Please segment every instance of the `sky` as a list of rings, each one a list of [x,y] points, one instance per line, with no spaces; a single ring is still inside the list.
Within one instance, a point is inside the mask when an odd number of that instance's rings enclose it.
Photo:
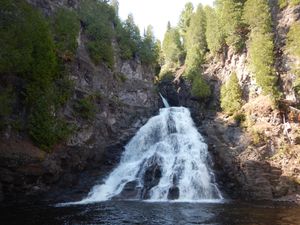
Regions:
[[[123,21],[126,19],[128,14],[131,13],[133,14],[135,22],[139,27],[142,35],[144,28],[151,24],[153,27],[155,36],[162,41],[167,26],[167,22],[170,21],[172,26],[177,25],[179,18],[184,6],[188,2],[192,2],[195,8],[200,2],[204,5],[212,5],[214,0],[119,0],[119,14]]]

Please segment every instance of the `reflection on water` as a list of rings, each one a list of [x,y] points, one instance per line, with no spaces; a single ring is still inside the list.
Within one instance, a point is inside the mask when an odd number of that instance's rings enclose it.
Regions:
[[[89,225],[96,224],[109,224],[113,225],[120,224],[163,225],[161,224],[172,225],[208,224],[221,225],[294,225],[300,224],[300,208],[289,205],[283,205],[278,203],[266,204],[253,204],[232,202],[223,204],[209,203],[158,203],[150,202],[110,201],[89,205],[82,205],[66,207],[34,206],[22,206],[0,207],[0,223],[3,225],[9,224],[36,225],[50,224],[48,225],[65,224],[81,224]]]

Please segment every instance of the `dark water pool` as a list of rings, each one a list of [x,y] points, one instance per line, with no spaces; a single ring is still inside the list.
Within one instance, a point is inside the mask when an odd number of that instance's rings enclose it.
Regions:
[[[12,225],[16,224],[29,225],[62,225],[71,225],[113,224],[111,225],[124,224],[159,225],[179,225],[202,224],[227,225],[300,225],[300,208],[295,206],[276,203],[267,204],[257,203],[249,203],[233,202],[218,204],[220,203],[151,203],[123,201],[111,201],[94,204],[65,207],[56,207],[41,205],[26,205],[20,206],[0,207],[0,225]]]

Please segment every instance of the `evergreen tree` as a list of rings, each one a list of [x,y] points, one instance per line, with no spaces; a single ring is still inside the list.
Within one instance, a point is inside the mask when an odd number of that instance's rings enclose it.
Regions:
[[[157,62],[158,54],[159,54],[157,48],[153,31],[153,27],[150,25],[149,25],[146,30],[144,34],[143,40],[141,44],[141,47],[139,51],[139,55],[142,63],[149,64],[153,64]]]
[[[206,30],[206,36],[207,44],[209,49],[212,54],[215,54],[220,51],[222,47],[225,42],[225,39],[222,28],[221,23],[215,9],[208,6],[207,5],[204,9],[205,11],[207,23]]]
[[[232,46],[237,52],[241,50],[244,46],[243,35],[243,28],[244,26],[242,22],[242,18],[243,10],[244,0],[217,0],[216,2],[216,6],[219,19],[223,34],[224,34],[226,42],[228,46]]]
[[[229,79],[226,83],[222,85],[221,92],[221,107],[224,112],[230,115],[231,115],[238,111],[242,106],[242,90],[239,84],[238,79],[236,73],[232,73]]]
[[[117,15],[119,14],[119,4],[118,0],[110,0],[110,5],[114,8],[116,16]]]
[[[180,34],[183,39],[183,46],[185,47],[186,38],[186,34],[189,26],[190,26],[190,23],[194,8],[193,4],[191,2],[187,2],[189,3],[186,3],[184,10],[182,11],[180,16],[179,23],[178,25]]]
[[[166,64],[175,63],[176,65],[179,61],[182,54],[182,45],[180,39],[180,35],[178,29],[170,27],[170,23],[168,23],[167,31],[166,31],[163,42],[162,47],[163,52]]]
[[[121,57],[124,59],[129,59],[137,57],[139,49],[140,49],[142,41],[140,34],[140,31],[137,25],[135,24],[134,19],[132,14],[129,14],[127,18],[122,24],[122,25],[118,27],[117,34],[117,38],[119,45],[121,53]]]
[[[207,45],[205,33],[206,33],[206,18],[204,10],[201,4],[199,4],[196,11],[192,16],[189,28],[188,29],[186,39],[187,54],[186,59],[187,74],[188,74],[190,70],[198,69],[204,62],[205,53],[207,52]]]
[[[244,20],[248,25],[251,31],[249,45],[250,67],[255,76],[256,81],[259,86],[263,89],[264,94],[271,94],[275,99],[280,96],[276,84],[278,79],[276,76],[274,66],[274,44],[272,30],[272,22],[271,17],[270,8],[267,1],[263,0],[249,0],[245,3],[244,12]]]

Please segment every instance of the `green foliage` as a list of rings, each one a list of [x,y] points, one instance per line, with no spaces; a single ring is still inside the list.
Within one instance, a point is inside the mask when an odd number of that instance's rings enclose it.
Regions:
[[[80,23],[77,14],[73,11],[63,8],[59,8],[61,9],[58,9],[54,16],[53,23],[52,28],[53,26],[53,30],[55,37],[55,42],[58,52],[59,56],[63,58],[64,60],[68,60],[73,58],[76,50],[77,48],[77,41],[76,39],[79,33],[80,27]]]
[[[224,84],[223,85],[221,89],[221,107],[224,112],[229,115],[231,115],[238,111],[241,108],[242,104],[242,91],[240,86],[238,82],[238,79],[236,73],[232,73],[228,81]]]
[[[255,30],[255,32],[260,33],[264,33],[273,31],[272,30],[272,22],[271,17],[270,8],[268,4],[268,1],[262,0],[247,0],[244,7],[244,13],[243,17],[245,21],[249,26],[252,31]]]
[[[52,98],[47,95],[49,94],[42,93],[42,97],[36,98],[36,101],[32,104],[31,108],[31,112],[29,118],[29,133],[33,141],[40,147],[45,150],[49,150],[54,144],[63,139],[67,138],[71,131],[69,127],[66,122],[55,117],[55,108],[50,104],[48,100]]]
[[[204,10],[201,4],[199,4],[196,11],[192,16],[189,28],[188,29],[186,37],[186,42],[187,52],[186,61],[187,73],[192,70],[197,70],[204,62],[205,53],[207,52],[207,45],[205,33],[206,31],[206,19]]]
[[[287,52],[299,60],[300,60],[300,22],[296,22],[292,24],[288,33],[287,36],[286,48]],[[300,94],[300,67],[299,63],[294,63],[292,66],[292,72],[296,74],[296,79],[293,86],[299,96]]]
[[[169,69],[171,68],[162,68],[161,72],[160,70],[159,78],[158,76],[159,81],[167,81],[172,82],[172,80],[173,80],[175,76],[174,77],[174,72]]]
[[[183,39],[183,45],[185,49],[186,47],[185,45],[186,41],[186,36],[188,28],[190,25],[190,23],[194,8],[193,4],[190,2],[189,2],[185,4],[185,8],[184,9],[181,13],[178,26],[179,28],[179,32],[181,36]]]
[[[113,23],[116,19],[115,11],[111,6],[106,3],[101,1],[91,0],[87,0],[82,2],[80,6],[80,20],[84,23],[85,27],[85,31],[87,35],[88,39],[86,46],[91,58],[95,64],[99,64],[101,62],[105,62],[109,68],[113,68],[114,62],[114,54],[112,45],[111,41],[113,36]]]
[[[252,71],[255,75],[256,82],[263,90],[264,94],[270,94],[276,100],[279,96],[279,92],[276,86],[277,80],[274,67],[274,45],[271,22],[271,15],[269,6],[267,1],[261,0],[248,0],[245,4],[244,14],[244,18],[246,22],[249,26],[251,30],[249,47],[250,63],[250,67]]]
[[[143,38],[139,52],[140,59],[143,64],[153,65],[158,62],[159,53],[160,49],[159,49],[154,37],[153,28],[150,24],[147,28]]]
[[[198,71],[200,70],[192,70],[194,71],[190,71],[190,78],[192,82],[192,91],[191,89],[192,96],[199,98],[206,98],[210,96],[211,94],[211,90],[209,86],[206,81],[202,78],[202,74]]]
[[[92,96],[90,96],[77,100],[75,104],[74,105],[74,109],[77,114],[78,115],[82,118],[88,120],[92,120],[95,116],[96,112],[96,108],[94,104]]]
[[[246,115],[243,113],[236,113],[233,117],[235,121],[239,124],[240,124],[246,121]]]
[[[264,94],[272,94],[274,97],[278,95],[278,91],[276,88],[277,78],[275,74],[274,63],[274,47],[273,38],[272,34],[255,32],[251,34],[249,50],[250,60],[250,65],[251,69],[255,75],[256,82],[263,90]]]
[[[290,0],[290,4],[293,6],[295,6],[299,4],[300,4],[300,0]]]
[[[289,31],[287,35],[287,43],[286,48],[289,53],[294,56],[300,58],[300,22],[296,22],[292,24]]]
[[[55,47],[49,25],[46,20],[39,11],[34,8],[24,1],[17,1],[6,0],[1,1],[0,22],[0,44],[1,48],[0,63],[0,74],[8,75],[13,74],[22,77],[25,83],[24,89],[25,89],[26,102],[24,102],[29,113],[27,127],[29,133],[33,141],[42,148],[48,149],[60,140],[65,137],[67,128],[62,126],[63,122],[58,119],[56,115],[56,90],[55,80],[59,78],[58,73],[59,68],[57,62],[57,58],[55,52]]]
[[[281,9],[282,9],[288,6],[288,0],[278,0],[278,4],[280,8]]]
[[[40,13],[32,9],[32,7],[24,1],[3,0],[0,4],[1,7],[0,16],[0,73],[7,74],[20,74],[24,77],[30,78],[28,77],[32,76],[32,70],[36,70],[38,66],[35,65],[37,61],[41,59],[43,54],[44,55],[48,53],[40,53],[37,51],[42,48],[52,48],[49,33],[44,33],[47,28],[47,24],[43,21]],[[49,67],[53,65],[54,58],[51,51],[49,54]],[[40,38],[45,38],[45,40],[40,40]],[[37,55],[41,54],[41,56]]]
[[[64,105],[70,98],[71,97],[74,90],[74,82],[69,79],[66,74],[62,74],[62,75],[59,79],[55,80],[55,84],[54,91],[55,101],[56,107],[59,107]]]
[[[142,42],[139,29],[137,25],[135,23],[132,14],[129,14],[127,19],[122,23],[120,21],[117,27],[117,38],[119,45],[122,60],[123,59],[130,59],[135,58],[138,54],[139,48]]]
[[[244,25],[242,21],[242,17],[243,11],[244,0],[217,0],[216,3],[216,8],[219,19],[221,29],[225,38],[225,40],[228,46],[232,46],[236,52],[238,52],[242,50],[244,46],[245,41],[244,40]]]
[[[225,42],[225,39],[220,20],[218,16],[217,15],[216,10],[208,6],[207,5],[204,9],[205,11],[207,23],[206,30],[206,37],[208,48],[213,55],[214,55],[220,51]]]
[[[300,4],[300,0],[279,0],[278,2],[280,9],[282,9],[288,6],[288,5],[295,6],[299,4]]]
[[[183,51],[180,39],[180,35],[178,29],[170,27],[166,32],[164,38],[162,46],[162,50],[164,55],[165,62],[166,64],[171,63],[177,64],[178,63]]]

